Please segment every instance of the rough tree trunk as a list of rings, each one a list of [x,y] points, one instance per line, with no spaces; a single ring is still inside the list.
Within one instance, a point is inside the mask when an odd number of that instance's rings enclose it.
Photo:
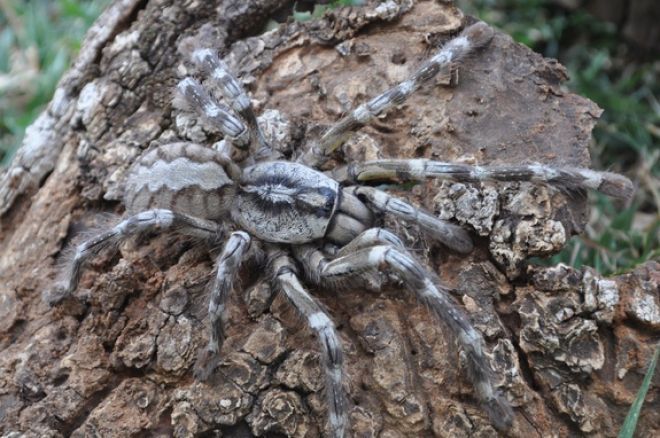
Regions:
[[[270,287],[255,275],[263,266],[244,269],[242,287],[231,297],[228,338],[222,350],[223,360],[210,382],[198,382],[191,376],[196,354],[206,341],[206,285],[212,268],[212,255],[187,239],[165,236],[122,247],[118,257],[99,256],[86,271],[75,297],[59,308],[49,309],[39,297],[54,281],[57,257],[74,236],[99,223],[98,212],[121,212],[122,181],[128,167],[147,147],[184,137],[211,144],[218,135],[193,125],[170,104],[172,90],[189,47],[213,44],[245,82],[260,110],[274,107],[288,115],[294,127],[289,144],[298,150],[306,128],[335,121],[343,111],[404,78],[415,65],[462,26],[465,17],[451,4],[426,1],[374,2],[363,8],[339,9],[312,23],[289,23],[257,36],[268,17],[292,4],[271,0],[224,2],[157,0],[117,0],[90,31],[78,62],[63,80],[49,108],[30,129],[22,149],[0,181],[0,429],[5,436],[130,436],[188,436],[214,430],[225,436],[284,434],[313,437],[322,433],[325,415],[316,341],[280,299],[270,300]],[[555,252],[585,224],[584,200],[530,184],[464,185],[433,182],[398,193],[472,229],[478,248],[468,257],[458,257],[424,241],[416,229],[392,224],[448,284],[487,339],[500,382],[517,413],[511,436],[615,435],[640,383],[659,333],[658,264],[650,263],[629,274],[606,280],[587,269],[527,267],[526,258]],[[589,134],[600,112],[595,104],[564,90],[565,68],[498,34],[489,48],[461,65],[456,84],[430,86],[344,147],[349,160],[375,156],[426,157],[482,163],[540,162],[589,166]],[[383,291],[314,291],[336,320],[346,352],[353,436],[491,436],[496,433],[475,400],[458,352],[446,329],[411,297],[393,286]],[[640,422],[640,436],[659,435],[657,377]]]

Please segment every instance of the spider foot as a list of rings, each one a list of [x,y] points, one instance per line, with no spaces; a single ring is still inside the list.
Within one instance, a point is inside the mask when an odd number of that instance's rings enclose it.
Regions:
[[[66,298],[71,297],[70,289],[63,285],[57,285],[52,288],[43,291],[42,296],[42,300],[51,307],[54,307],[62,303]]]
[[[511,429],[514,418],[513,410],[507,401],[500,394],[490,399],[482,402],[483,408],[487,412],[492,425],[499,431],[506,431]]]
[[[220,360],[220,356],[218,352],[207,347],[200,350],[197,357],[193,372],[194,378],[199,381],[207,381],[219,364]]]

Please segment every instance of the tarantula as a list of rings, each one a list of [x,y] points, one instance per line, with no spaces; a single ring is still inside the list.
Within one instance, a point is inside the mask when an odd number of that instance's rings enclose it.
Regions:
[[[64,282],[44,297],[51,304],[59,302],[77,288],[83,264],[102,249],[116,246],[125,238],[147,232],[175,231],[216,242],[227,241],[216,261],[209,306],[210,338],[206,354],[217,355],[224,338],[225,302],[250,247],[260,246],[269,258],[273,286],[286,296],[319,337],[326,382],[328,428],[332,436],[343,437],[347,426],[348,410],[343,388],[344,376],[342,350],[335,326],[319,302],[307,292],[300,279],[301,272],[312,285],[336,289],[381,271],[401,280],[401,284],[426,304],[453,332],[465,354],[476,395],[496,427],[504,430],[511,425],[514,415],[505,398],[495,388],[482,337],[436,276],[407,251],[400,238],[391,232],[374,226],[380,214],[416,223],[430,238],[463,255],[473,250],[470,233],[456,225],[446,222],[366,183],[437,178],[468,182],[488,180],[507,181],[537,181],[571,190],[589,188],[617,197],[630,196],[632,183],[621,175],[578,168],[554,168],[538,164],[510,166],[475,166],[427,160],[386,159],[349,164],[325,173],[318,170],[339,148],[346,136],[405,99],[444,69],[489,43],[494,33],[485,23],[476,23],[464,29],[404,81],[351,111],[326,131],[320,140],[311,142],[295,162],[280,161],[263,134],[248,97],[239,82],[210,48],[196,49],[191,61],[217,84],[231,108],[222,105],[195,79],[187,77],[178,83],[178,93],[200,116],[217,126],[234,149],[244,152],[241,160],[233,161],[228,153],[191,143],[175,143],[151,149],[134,165],[126,186],[125,204],[128,216],[114,227],[78,244],[64,275]]]

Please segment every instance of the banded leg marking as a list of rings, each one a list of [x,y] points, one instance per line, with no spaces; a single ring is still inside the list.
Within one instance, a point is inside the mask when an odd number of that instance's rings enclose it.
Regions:
[[[217,239],[221,233],[219,226],[214,222],[162,209],[154,209],[145,211],[125,219],[112,228],[93,237],[77,245],[73,257],[69,262],[63,274],[63,284],[59,284],[51,291],[45,293],[43,299],[51,305],[58,303],[76,290],[80,279],[82,267],[92,257],[106,248],[116,248],[124,239],[149,231],[162,231],[174,229],[180,233],[200,238]]]
[[[251,240],[248,234],[242,231],[238,231],[231,234],[216,262],[216,274],[212,284],[208,310],[209,314],[210,328],[210,336],[209,340],[208,351],[213,354],[218,352],[224,340],[225,310],[226,301],[229,294],[237,277],[240,266],[250,245]]]
[[[473,247],[472,241],[467,231],[458,226],[439,219],[428,213],[384,192],[371,187],[354,187],[354,193],[370,206],[376,210],[409,221],[416,223],[428,234],[448,247],[462,254],[466,254],[472,251]]]
[[[348,255],[365,248],[381,245],[386,245],[403,250],[405,250],[404,245],[400,238],[393,233],[383,228],[375,227],[364,231],[339,249],[334,257],[340,257]],[[295,258],[303,267],[305,274],[314,285],[321,285],[321,280],[320,275],[324,267],[328,262],[326,255],[319,250],[316,245],[297,245],[292,248]],[[345,282],[340,281],[335,283],[325,285],[334,288],[342,288],[352,286]]]
[[[489,166],[480,166],[423,159],[383,159],[354,164],[337,169],[333,176],[342,183],[358,183],[374,181],[419,181],[428,178],[451,180],[460,182],[499,181],[529,181],[545,183],[569,190],[582,189],[590,189],[598,191],[614,198],[627,199],[631,197],[634,190],[632,182],[624,176],[609,172],[601,172],[584,168],[568,167],[554,167],[541,164]]]
[[[250,142],[250,133],[241,120],[234,115],[230,109],[221,104],[206,91],[198,81],[190,77],[186,77],[178,83],[177,88],[179,92],[193,109],[210,123],[219,128],[232,144],[241,149],[248,149]]]
[[[337,257],[345,256],[362,249],[379,245],[389,245],[396,248],[404,249],[404,244],[394,233],[382,228],[371,228],[363,232],[350,242],[337,251]]]
[[[469,375],[474,385],[477,396],[486,409],[493,424],[498,428],[504,430],[509,428],[513,420],[513,413],[508,403],[497,391],[493,384],[493,373],[484,352],[484,342],[480,333],[473,328],[468,318],[460,308],[454,304],[447,289],[442,286],[423,266],[404,250],[386,245],[381,245],[363,249],[330,261],[322,261],[315,264],[320,272],[314,275],[320,278],[321,282],[332,284],[350,281],[350,277],[363,276],[378,270],[386,270],[398,276],[408,290],[429,307],[439,320],[444,321],[456,337],[467,356]]]
[[[194,51],[192,57],[193,61],[204,71],[208,73],[212,79],[216,81],[225,97],[233,110],[243,118],[247,123],[251,138],[256,138],[258,145],[257,153],[264,149],[270,150],[270,146],[268,145],[262,132],[259,126],[249,97],[237,78],[233,75],[225,63],[216,54],[212,49],[203,48]]]
[[[343,380],[343,354],[340,340],[333,323],[316,300],[305,290],[295,273],[291,260],[285,256],[278,256],[273,263],[276,283],[298,312],[307,320],[308,324],[317,334],[322,353],[322,362],[324,367],[326,380],[325,388],[328,410],[328,423],[332,436],[338,438],[344,437],[348,419],[347,406],[342,384]]]
[[[470,26],[462,31],[459,36],[449,41],[432,57],[424,62],[409,78],[356,108],[341,119],[324,134],[318,144],[312,146],[302,157],[303,163],[314,166],[323,163],[327,157],[340,146],[349,134],[363,126],[371,120],[395,106],[401,104],[413,93],[425,83],[429,81],[445,68],[464,59],[467,55],[481,47],[486,46],[493,37],[493,30],[484,23],[480,22]]]

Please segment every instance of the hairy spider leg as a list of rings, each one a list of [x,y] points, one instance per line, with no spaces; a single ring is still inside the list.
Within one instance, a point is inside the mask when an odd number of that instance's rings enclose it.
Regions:
[[[405,220],[418,224],[422,230],[428,234],[434,239],[440,242],[449,248],[463,254],[467,254],[471,252],[473,248],[473,244],[468,232],[459,226],[446,221],[440,220],[433,215],[411,205],[404,201],[385,192],[372,187],[360,186],[345,189],[350,190],[359,198],[374,210]]]
[[[358,278],[366,278],[375,273],[383,271],[394,274],[401,279],[403,285],[428,307],[437,318],[445,322],[454,333],[466,355],[468,367],[469,376],[475,387],[477,397],[487,411],[490,419],[499,430],[509,429],[513,421],[513,412],[505,398],[498,392],[493,383],[493,372],[484,351],[484,342],[480,333],[473,328],[468,318],[450,297],[449,291],[419,262],[404,249],[388,245],[377,245],[372,247],[360,249],[354,252],[328,261],[320,251],[308,246],[297,253],[297,257],[304,267],[313,271],[308,274],[311,279],[318,279],[319,283],[338,288],[351,285],[351,280]]]
[[[250,133],[248,129],[240,119],[233,114],[231,109],[221,104],[204,88],[200,82],[190,77],[186,77],[179,82],[177,86],[178,91],[192,109],[196,111],[201,117],[214,126],[218,127],[228,140],[239,149],[249,149],[250,145]]]
[[[206,380],[214,370],[218,353],[225,339],[226,317],[226,305],[227,299],[238,277],[240,266],[246,258],[251,242],[250,236],[245,231],[236,231],[231,233],[215,263],[215,275],[210,287],[210,295],[208,308],[209,322],[209,342],[206,350],[200,351],[194,370],[195,377],[200,380]]]
[[[344,438],[348,420],[347,406],[342,385],[343,379],[343,354],[340,340],[336,331],[334,324],[318,302],[304,289],[297,276],[293,261],[285,254],[274,254],[272,263],[274,274],[274,284],[288,299],[296,310],[307,320],[308,324],[316,334],[321,348],[323,365],[326,379],[325,388],[328,410],[328,425],[332,436],[336,438]]]
[[[388,230],[378,227],[372,227],[360,233],[349,242],[339,248],[333,257],[340,257],[348,255],[365,248],[368,248],[379,245],[386,245],[405,250],[405,247],[400,238]],[[327,263],[327,257],[316,245],[302,245],[291,248],[296,259],[302,264],[305,274],[315,286],[322,286],[320,275],[321,271],[320,267]],[[323,285],[332,288],[337,287],[342,288],[350,285],[340,281],[338,284],[330,284],[326,281]]]
[[[336,256],[342,256],[350,254],[361,249],[378,245],[388,245],[402,249],[406,247],[397,235],[383,228],[375,227],[366,230],[360,234],[350,242],[339,249]]]
[[[246,253],[250,247],[251,239],[248,233],[241,231],[231,233],[216,261],[216,270],[215,277],[211,286],[211,292],[208,311],[210,322],[210,338],[208,347],[209,351],[217,354],[224,340],[225,306],[227,298],[238,276],[238,273],[241,263],[245,258]]]
[[[235,112],[247,123],[251,139],[256,139],[256,150],[252,151],[258,156],[262,156],[272,150],[269,144],[268,144],[262,131],[258,124],[251,101],[240,82],[231,72],[223,60],[219,59],[214,50],[207,48],[201,48],[194,51],[192,55],[193,62],[213,80],[217,83],[224,97]]]
[[[324,163],[330,154],[337,150],[350,134],[393,107],[402,104],[405,100],[425,83],[431,80],[441,71],[452,65],[461,61],[472,52],[487,45],[491,40],[494,34],[493,30],[483,22],[479,22],[464,29],[457,37],[450,40],[432,57],[423,63],[409,78],[351,111],[328,129],[317,144],[312,143],[310,147],[301,157],[301,161],[311,166],[318,166]]]
[[[51,305],[57,304],[76,290],[80,279],[82,267],[92,257],[107,248],[115,250],[121,242],[128,238],[142,233],[155,231],[162,232],[170,230],[200,238],[215,240],[221,238],[222,231],[218,223],[163,209],[154,209],[141,212],[125,219],[109,230],[100,233],[76,246],[72,258],[68,261],[63,273],[63,281],[51,290],[44,293],[43,299]]]
[[[587,168],[569,167],[555,167],[542,164],[481,166],[421,159],[381,159],[343,166],[333,171],[333,177],[341,183],[355,183],[394,181],[417,181],[432,178],[462,182],[497,181],[507,182],[512,181],[528,181],[545,183],[569,191],[584,189],[591,189],[615,198],[628,199],[632,196],[634,189],[632,182],[624,176],[610,172],[595,171]]]

